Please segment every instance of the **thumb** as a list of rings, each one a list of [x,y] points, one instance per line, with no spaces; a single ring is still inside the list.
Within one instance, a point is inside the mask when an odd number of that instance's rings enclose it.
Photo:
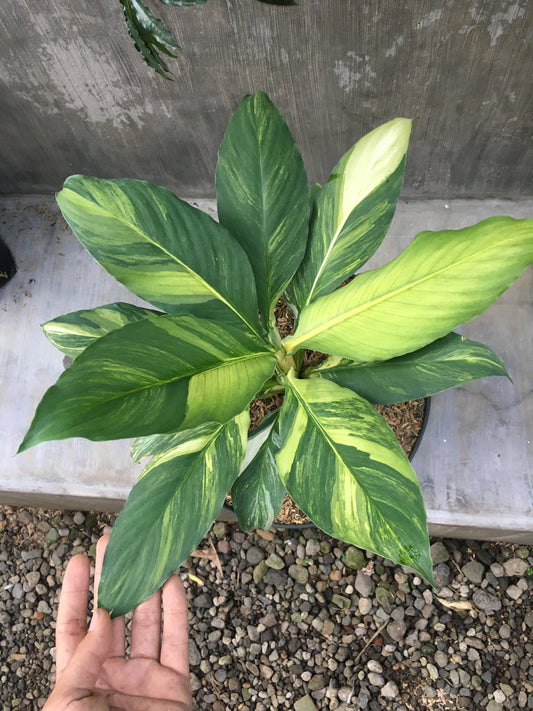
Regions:
[[[98,609],[95,613],[88,633],[78,646],[60,679],[59,684],[64,692],[86,690],[92,691],[94,689],[103,664],[110,654],[112,645],[112,623],[109,615],[104,609]]]

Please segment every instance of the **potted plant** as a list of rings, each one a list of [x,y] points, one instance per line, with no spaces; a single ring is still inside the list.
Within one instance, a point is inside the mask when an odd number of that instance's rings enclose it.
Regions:
[[[411,567],[431,581],[432,572],[425,510],[417,477],[387,424],[370,403],[398,402],[426,396],[479,377],[507,374],[504,364],[487,346],[464,339],[452,330],[489,306],[533,260],[533,220],[494,217],[463,229],[420,233],[400,256],[380,268],[358,274],[348,285],[336,288],[370,259],[387,232],[401,190],[411,120],[395,118],[361,138],[339,161],[325,186],[309,188],[303,161],[285,121],[263,91],[242,99],[220,146],[216,177],[219,223],[164,189],[139,180],[105,180],[77,175],[67,179],[56,200],[76,236],[107,271],[157,310],[116,303],[64,315],[43,325],[47,337],[74,362],[45,393],[19,451],[47,440],[79,436],[94,440],[136,437],[131,451],[135,460],[151,456],[116,522],[105,557],[98,603],[120,616],[151,594],[192,552],[209,529],[230,489],[237,507],[263,523],[275,515],[286,489],[308,517],[328,534]],[[250,400],[283,391],[283,405],[251,440],[244,469],[239,474],[246,451]],[[281,338],[275,322],[274,307],[283,293],[297,321],[293,335]],[[319,367],[303,368],[303,356],[307,348],[330,355]]]

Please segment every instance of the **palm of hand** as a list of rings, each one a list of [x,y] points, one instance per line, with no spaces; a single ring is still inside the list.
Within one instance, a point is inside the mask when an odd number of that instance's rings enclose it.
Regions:
[[[189,682],[187,604],[183,585],[177,576],[170,578],[161,590],[135,609],[132,622],[130,659],[125,658],[125,631],[124,618],[117,618],[111,622],[106,615],[97,622],[96,629],[103,630],[101,648],[83,654],[87,645],[86,616],[90,573],[88,560],[83,556],[76,556],[69,564],[63,582],[56,629],[57,687],[42,711],[62,711],[68,707],[69,711],[113,711],[120,708],[129,711],[192,711],[192,701]],[[94,588],[97,592],[107,537],[98,542]],[[161,602],[164,609],[164,623],[161,634]],[[90,668],[97,669],[91,679]]]

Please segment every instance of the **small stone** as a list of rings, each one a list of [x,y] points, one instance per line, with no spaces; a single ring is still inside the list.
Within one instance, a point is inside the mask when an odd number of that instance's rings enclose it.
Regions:
[[[359,570],[366,565],[366,559],[364,553],[359,549],[351,545],[346,551],[344,557],[344,562],[347,567],[355,570]]]
[[[399,693],[399,689],[395,682],[389,681],[381,688],[380,695],[385,698],[389,699],[393,699],[397,697]]]
[[[230,546],[230,542],[226,539],[222,539],[224,540],[219,540],[217,543],[217,551],[220,553],[224,554],[228,554],[231,550]]]
[[[497,703],[502,704],[505,702],[506,698],[505,694],[500,689],[496,689],[493,694],[494,698],[494,699]]]
[[[529,565],[527,561],[519,558],[512,558],[503,562],[503,568],[506,576],[511,577],[519,577],[523,576],[528,571]]]
[[[509,625],[505,623],[500,626],[499,631],[500,638],[505,639],[509,639],[511,635],[511,629]]]
[[[321,549],[319,541],[313,538],[306,542],[305,550],[305,554],[310,557],[313,557],[319,554]]]
[[[447,654],[440,650],[435,652],[434,658],[435,662],[439,667],[444,668],[448,663],[449,659]]]
[[[214,523],[212,530],[217,539],[221,540],[225,538],[227,533],[226,524],[222,521],[218,521]]]
[[[445,563],[440,563],[435,566],[433,571],[434,575],[435,586],[437,590],[447,586],[450,580],[451,572],[449,566]]]
[[[392,620],[387,626],[387,632],[393,641],[400,642],[404,638],[406,631],[406,623],[402,620]]]
[[[320,674],[316,674],[309,680],[308,685],[309,689],[313,691],[317,691],[324,688],[324,675]]]
[[[86,518],[83,512],[76,512],[73,517],[73,519],[74,523],[78,526],[80,526],[85,522]]]
[[[308,582],[309,574],[308,570],[306,567],[295,564],[289,566],[288,572],[290,577],[298,583],[304,585]]]
[[[502,704],[494,700],[490,700],[486,707],[486,711],[503,711],[503,707]]]
[[[263,678],[267,680],[271,679],[274,673],[273,669],[270,667],[264,664],[259,664],[259,668],[262,679]]]
[[[352,687],[344,686],[338,689],[338,697],[341,702],[349,702],[353,696],[354,691]]]
[[[360,597],[358,605],[360,614],[364,616],[370,613],[372,606],[372,600],[369,598]]]
[[[372,580],[370,576],[363,573],[359,571],[356,576],[355,584],[355,588],[359,594],[363,597],[369,597],[372,593],[374,585]]]
[[[380,674],[383,672],[383,668],[380,662],[376,660],[372,659],[368,661],[367,666],[368,671]]]
[[[274,627],[278,624],[276,616],[273,612],[268,612],[264,617],[260,618],[259,622],[268,628],[269,627]]]
[[[431,545],[430,550],[431,558],[433,565],[437,565],[440,563],[444,563],[448,561],[450,556],[445,546],[442,542],[438,541]]]
[[[30,589],[33,589],[38,584],[40,579],[40,575],[39,571],[31,571],[33,572],[28,572],[26,575],[26,580]]]
[[[493,562],[490,567],[491,573],[497,578],[503,577],[505,575],[505,571],[503,567],[500,563],[496,562]]]
[[[479,584],[482,582],[485,569],[482,563],[475,560],[470,561],[462,567],[462,571],[465,577],[473,583],[475,584]]]
[[[506,595],[512,599],[517,600],[521,597],[522,593],[521,589],[515,585],[509,585],[506,590]]]
[[[227,654],[229,655],[223,655],[223,656],[219,658],[218,662],[220,666],[224,666],[232,664],[233,659],[232,659],[231,655]]]
[[[285,565],[283,559],[278,555],[273,553],[266,559],[266,564],[269,568],[277,570],[283,569]]]
[[[47,601],[43,600],[40,600],[38,604],[37,611],[46,614],[50,614],[53,612],[52,611]]]
[[[189,664],[192,666],[197,666],[201,663],[202,659],[201,654],[198,647],[196,643],[193,639],[189,639]]]
[[[288,581],[288,576],[286,572],[277,570],[269,569],[266,574],[264,578],[265,583],[275,586],[275,587],[287,585]]]
[[[312,699],[309,695],[306,695],[294,702],[294,711],[317,711],[317,708],[314,703]]]
[[[368,680],[371,685],[377,687],[381,688],[385,685],[385,681],[382,675],[378,673],[373,672],[369,672],[368,676]]]
[[[246,555],[246,559],[249,564],[254,566],[259,564],[260,562],[264,560],[265,555],[263,550],[260,547],[252,546],[247,550]]]
[[[501,609],[502,605],[501,601],[496,597],[483,590],[478,589],[473,592],[472,600],[478,609],[488,612],[498,611]]]
[[[357,701],[358,707],[361,711],[362,710],[366,709],[369,703],[370,699],[370,697],[365,692],[361,692],[358,694]]]
[[[262,582],[268,570],[268,565],[267,567],[266,561],[262,560],[253,568],[253,580],[256,585]]]
[[[346,597],[335,593],[332,597],[332,603],[341,609],[349,609],[351,605],[351,599]]]

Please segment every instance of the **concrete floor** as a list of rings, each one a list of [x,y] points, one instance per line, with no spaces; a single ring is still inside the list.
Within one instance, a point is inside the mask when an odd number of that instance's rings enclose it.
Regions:
[[[15,457],[15,453],[42,395],[63,370],[63,356],[44,338],[39,325],[62,313],[120,300],[143,304],[92,260],[65,225],[51,196],[0,197],[0,234],[13,252],[19,272],[0,292],[0,320],[3,337],[0,346],[0,372],[4,373],[0,413],[0,438],[6,455],[0,483],[0,504],[115,511],[119,509],[142,468],[129,460],[129,441],[94,443],[81,439],[45,443]],[[533,543],[533,397],[531,355],[533,348],[533,269],[529,269],[489,310],[461,329],[465,336],[486,343],[504,359],[514,384],[503,378],[488,378],[433,397],[427,430],[413,462],[420,480],[428,513],[430,533],[440,536]],[[400,202],[388,238],[368,266],[376,266],[396,256],[420,230],[464,227],[491,215],[504,214],[519,218],[533,215],[533,200],[520,201],[472,200]],[[197,201],[205,209],[214,213],[213,202]]]

